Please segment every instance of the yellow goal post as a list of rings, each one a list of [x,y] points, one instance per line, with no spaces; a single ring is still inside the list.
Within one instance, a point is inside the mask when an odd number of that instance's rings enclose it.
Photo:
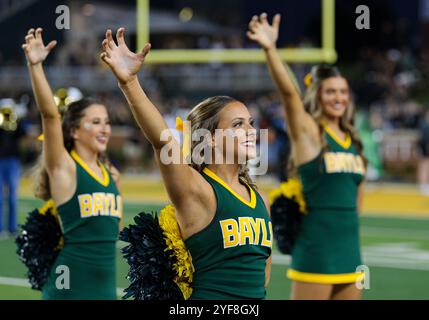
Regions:
[[[167,50],[153,49],[148,57],[147,63],[152,64],[169,64],[192,63],[208,63],[213,61],[227,63],[265,63],[265,58],[261,49],[218,49],[214,50],[198,49],[181,49]],[[335,47],[335,0],[322,0],[322,48],[301,48],[279,49],[280,54],[283,60],[292,63],[335,63],[337,60],[337,53]],[[148,41],[149,43],[150,25],[149,13],[150,11],[150,0],[137,0],[137,47],[139,52]],[[247,31],[243,29],[243,34]]]

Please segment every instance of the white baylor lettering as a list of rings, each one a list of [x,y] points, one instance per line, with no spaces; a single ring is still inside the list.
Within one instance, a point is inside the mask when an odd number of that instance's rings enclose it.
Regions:
[[[79,205],[80,209],[80,216],[83,218],[87,218],[97,216],[111,216],[115,217],[122,218],[122,199],[120,195],[115,196],[115,194],[109,193],[97,192],[99,193],[87,194],[83,194],[78,196]]]
[[[243,246],[248,244],[253,245],[258,245],[272,248],[272,223],[268,221],[268,229],[265,220],[261,218],[243,217],[239,217],[238,221],[234,219],[228,219],[220,221],[220,224],[223,236],[224,248],[230,248],[238,246]]]
[[[326,171],[328,173],[351,173],[363,175],[365,174],[365,168],[364,163],[361,156],[350,153],[336,152],[338,153],[330,152],[325,152],[324,156]]]

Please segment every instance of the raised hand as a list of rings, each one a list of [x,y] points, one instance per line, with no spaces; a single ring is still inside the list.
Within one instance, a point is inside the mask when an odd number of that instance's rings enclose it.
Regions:
[[[42,37],[42,33],[43,29],[38,27],[35,31],[32,27],[28,32],[25,38],[26,43],[22,45],[22,47],[25,53],[27,60],[30,65],[35,65],[43,62],[46,58],[52,49],[56,46],[57,42],[52,40],[47,46],[44,45]]]
[[[267,15],[268,14],[264,13],[259,16],[254,16],[249,24],[249,30],[247,33],[248,38],[258,43],[263,48],[266,50],[275,47],[277,42],[279,33],[279,29],[281,18],[280,14],[276,14],[273,20],[272,26],[270,25],[267,19]]]
[[[105,38],[102,43],[103,51],[100,56],[100,57],[111,69],[120,83],[125,84],[133,80],[136,76],[143,64],[146,57],[150,50],[151,46],[150,44],[146,44],[141,53],[134,53],[130,51],[125,42],[124,37],[125,28],[119,28],[116,35],[117,45],[112,36],[112,30],[107,30]]]

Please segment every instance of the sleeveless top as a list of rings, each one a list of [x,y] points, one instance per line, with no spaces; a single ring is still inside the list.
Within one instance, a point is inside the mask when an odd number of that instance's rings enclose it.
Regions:
[[[365,172],[365,165],[355,146],[352,144],[351,137],[348,135],[345,141],[340,140],[329,127],[326,127],[324,133],[329,147],[328,151],[321,154],[314,160],[299,167],[299,174],[302,182],[304,195],[309,211],[320,209],[349,210],[357,210],[357,200],[358,186],[362,182]]]
[[[201,175],[211,184],[216,196],[217,206],[214,218],[206,228],[184,241],[192,256],[193,263],[195,268],[192,299],[264,299],[266,294],[265,287],[265,274],[266,260],[270,256],[272,247],[272,224],[264,202],[260,195],[248,185],[243,182],[246,186],[250,194],[250,202],[245,200],[235,192],[211,170],[205,168]]]

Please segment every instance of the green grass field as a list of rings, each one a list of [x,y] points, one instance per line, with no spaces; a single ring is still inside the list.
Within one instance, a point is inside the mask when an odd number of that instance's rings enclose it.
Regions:
[[[429,299],[429,218],[414,218],[373,216],[363,215],[361,219],[361,234],[364,262],[370,269],[370,289],[364,291],[363,299]],[[16,248],[13,239],[0,241],[0,299],[40,299],[40,292],[31,290],[28,285],[25,276],[26,269],[19,260],[15,252]],[[289,298],[290,282],[285,276],[290,257],[280,254],[274,250],[272,276],[268,292],[268,299],[280,300]],[[151,203],[125,202],[124,224],[127,225],[132,222],[133,216],[143,210],[156,210],[162,207],[162,203]],[[119,289],[129,286],[126,278],[127,266],[120,253],[120,247],[125,245],[119,241],[117,259],[117,283]],[[39,201],[21,198],[19,222],[23,223],[25,219],[25,214],[39,205]]]

